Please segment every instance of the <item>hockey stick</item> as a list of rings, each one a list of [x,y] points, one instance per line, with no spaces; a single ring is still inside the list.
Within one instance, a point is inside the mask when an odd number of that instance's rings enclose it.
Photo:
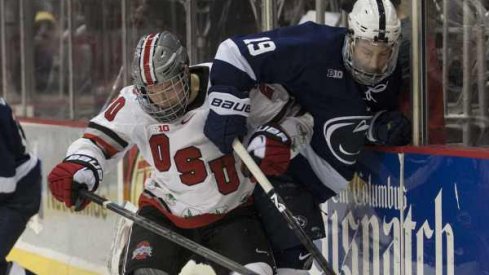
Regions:
[[[119,205],[113,202],[86,190],[87,189],[78,189],[78,195],[83,198],[87,199],[124,217],[131,220],[135,223],[142,227],[179,245],[186,248],[192,252],[210,260],[226,268],[241,274],[259,275],[240,264],[199,244],[158,224],[144,217],[133,213]]]
[[[282,198],[275,190],[273,186],[246,150],[242,143],[237,139],[235,139],[232,146],[237,155],[238,155],[272,202],[287,222],[291,229],[318,263],[326,275],[335,275],[335,273],[329,266],[327,261],[319,250],[314,244],[301,227],[299,226],[290,210],[286,206]]]

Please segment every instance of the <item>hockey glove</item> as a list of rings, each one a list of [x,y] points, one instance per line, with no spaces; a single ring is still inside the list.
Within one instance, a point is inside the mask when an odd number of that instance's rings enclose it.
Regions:
[[[76,211],[82,210],[89,204],[88,200],[79,201],[78,192],[79,189],[84,188],[92,192],[96,190],[102,178],[102,170],[97,160],[96,159],[86,155],[75,154],[67,157],[60,163],[54,167],[48,176],[48,182],[51,192],[56,199],[61,202],[64,202],[67,207],[75,206],[75,203],[77,207]]]
[[[368,139],[374,143],[389,146],[401,146],[409,144],[411,140],[411,123],[401,112],[397,111],[385,111],[377,113],[374,117],[371,122],[370,127],[368,134]]]
[[[291,152],[291,141],[289,136],[282,130],[280,126],[272,124],[266,124],[257,129],[257,131],[250,137],[250,141],[248,145],[247,150],[257,163],[265,175],[276,176],[283,174],[288,168],[290,162]]]
[[[227,154],[232,152],[232,143],[235,138],[240,138],[246,135],[247,130],[246,125],[246,120],[250,111],[250,101],[249,97],[235,88],[230,86],[215,85],[210,87],[208,100],[210,109],[204,128],[204,133],[208,139],[216,145],[222,153]]]

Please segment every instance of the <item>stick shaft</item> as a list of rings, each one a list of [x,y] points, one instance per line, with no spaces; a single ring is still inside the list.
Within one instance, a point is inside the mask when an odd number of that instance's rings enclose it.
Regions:
[[[140,226],[179,245],[222,266],[238,273],[242,274],[259,275],[240,264],[199,244],[185,237],[162,226],[146,218],[131,212],[113,202],[88,191],[82,188],[79,192],[79,196],[94,202],[120,215],[133,221]]]
[[[233,149],[250,171],[277,209],[279,211],[290,226],[292,230],[301,242],[311,254],[318,263],[325,273],[327,275],[334,275],[335,273],[329,266],[328,262],[303,229],[299,226],[290,210],[286,206],[282,198],[275,190],[271,183],[251,157],[241,142],[237,138],[233,142]]]

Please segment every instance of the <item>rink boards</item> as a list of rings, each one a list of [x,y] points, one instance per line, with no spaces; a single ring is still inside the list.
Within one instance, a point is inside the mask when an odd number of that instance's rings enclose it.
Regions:
[[[489,272],[488,238],[489,220],[489,204],[486,197],[489,193],[488,173],[489,169],[488,153],[480,151],[412,148],[401,148],[399,152],[380,150],[366,150],[359,162],[359,176],[350,184],[349,189],[322,206],[328,236],[323,242],[323,251],[335,270],[350,274],[482,274]],[[78,213],[68,210],[53,199],[47,189],[45,176],[41,212],[31,221],[10,257],[41,274],[108,274],[107,263],[110,256],[110,248],[117,216],[92,204],[85,210]],[[69,144],[81,135],[83,125],[54,125],[50,123],[23,122],[31,147],[42,158],[44,177],[64,155]],[[115,171],[105,176],[98,193],[113,200],[119,201],[123,198],[135,202],[144,180],[150,173],[149,167],[133,149]]]
[[[359,176],[350,185],[348,189],[323,206],[328,236],[323,243],[323,250],[336,271],[341,270],[346,274],[487,274],[489,270],[488,230],[489,226],[489,205],[486,200],[489,193],[489,161],[487,152],[460,150],[409,148],[401,148],[402,153],[365,150],[359,162]]]

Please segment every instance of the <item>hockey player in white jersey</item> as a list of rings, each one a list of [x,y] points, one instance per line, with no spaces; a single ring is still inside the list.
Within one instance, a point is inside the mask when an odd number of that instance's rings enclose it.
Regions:
[[[189,67],[187,53],[175,36],[168,32],[156,33],[141,38],[136,49],[133,65],[134,85],[123,88],[118,96],[108,108],[91,120],[82,137],[69,146],[66,158],[52,170],[48,177],[49,187],[54,197],[70,208],[75,202],[74,182],[85,184],[87,189],[94,192],[104,177],[134,144],[145,159],[153,168],[153,174],[146,180],[144,191],[140,196],[138,214],[152,220],[217,252],[260,274],[273,274],[275,270],[274,260],[268,243],[250,200],[255,184],[241,172],[241,165],[234,154],[224,154],[202,134],[210,103],[249,113],[250,103],[231,103],[227,101],[209,101],[207,93],[209,66],[201,65]],[[124,274],[177,274],[189,259],[203,260],[187,250],[134,224],[127,248]],[[287,103],[288,95],[264,95],[255,91],[255,100],[264,104],[271,100],[282,101],[281,104],[266,105],[254,113],[265,111],[275,112]],[[228,270],[210,263],[218,274],[229,274]],[[252,115],[251,121],[259,126],[262,117]],[[82,206],[88,205],[88,200]]]

